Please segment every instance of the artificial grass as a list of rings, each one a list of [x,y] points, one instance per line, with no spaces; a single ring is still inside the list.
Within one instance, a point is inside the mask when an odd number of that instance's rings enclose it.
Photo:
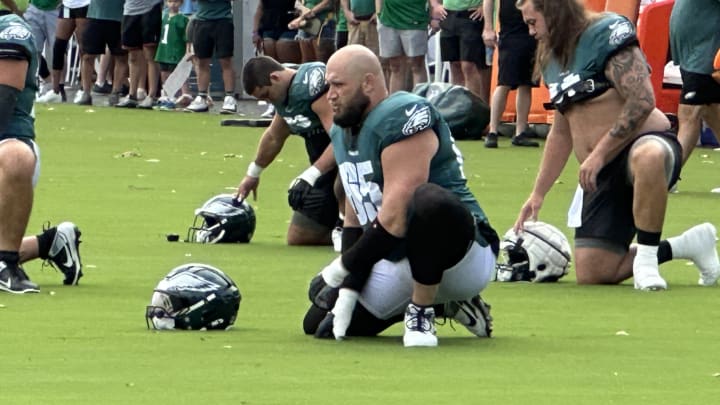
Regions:
[[[255,208],[259,223],[252,243],[245,245],[205,245],[166,242],[165,233],[179,233],[182,240],[193,218],[193,210],[214,194],[234,191],[254,153],[262,129],[220,127],[220,116],[85,107],[36,105],[37,130],[43,165],[28,233],[38,233],[45,221],[72,220],[83,231],[81,250],[85,275],[77,287],[62,286],[62,275],[31,261],[25,266],[31,278],[42,286],[40,295],[0,295],[0,333],[5,351],[1,359],[0,404],[153,404],[157,403],[286,404],[395,404],[419,401],[432,404],[488,403],[507,404],[651,404],[713,403],[719,392],[720,358],[717,351],[720,288],[698,288],[696,269],[679,260],[660,267],[671,288],[663,293],[637,293],[629,282],[619,286],[575,286],[573,272],[556,284],[492,283],[483,295],[493,306],[495,338],[478,340],[458,324],[439,326],[440,346],[434,349],[403,349],[399,324],[377,338],[350,339],[344,342],[317,340],[302,334],[301,321],[308,304],[306,290],[310,278],[335,256],[330,247],[288,247],[283,243],[290,213],[286,200],[287,183],[308,165],[300,137],[291,137],[277,161],[263,173]],[[159,332],[147,330],[143,314],[155,284],[172,268],[185,262],[205,262],[225,270],[237,283],[243,296],[235,329],[223,332]],[[504,233],[512,224],[534,181],[541,149],[512,147],[502,137],[499,150],[487,150],[477,141],[459,142],[469,183],[499,233]],[[720,223],[717,207],[720,195],[708,193],[720,183],[715,164],[720,152],[702,149],[695,152],[685,169],[679,193],[670,196],[664,236],[671,236],[701,221]],[[575,186],[578,165],[572,161],[547,199],[539,218],[554,224],[571,236],[563,221]]]

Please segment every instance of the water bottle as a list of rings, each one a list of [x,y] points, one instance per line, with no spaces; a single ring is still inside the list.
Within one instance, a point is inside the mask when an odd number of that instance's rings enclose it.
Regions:
[[[492,66],[493,57],[494,47],[486,46],[485,49],[485,62],[488,67]]]

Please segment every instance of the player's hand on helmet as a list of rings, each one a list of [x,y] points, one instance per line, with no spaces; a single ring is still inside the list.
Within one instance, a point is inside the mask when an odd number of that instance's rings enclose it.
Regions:
[[[249,194],[252,193],[253,202],[256,198],[256,191],[258,187],[259,183],[259,177],[245,176],[239,185],[236,196],[237,200],[241,201],[248,197]]]
[[[537,220],[538,213],[545,198],[535,193],[532,193],[528,199],[522,207],[514,225],[513,229],[517,235],[522,232],[524,227],[524,222],[528,220]]]
[[[305,198],[312,188],[317,180],[322,174],[319,169],[312,165],[291,182],[288,191],[288,205],[294,210],[298,210],[302,208],[304,203]]]

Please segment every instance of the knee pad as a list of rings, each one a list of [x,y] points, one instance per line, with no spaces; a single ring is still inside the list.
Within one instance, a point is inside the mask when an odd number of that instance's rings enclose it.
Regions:
[[[52,70],[62,70],[64,66],[64,61],[66,53],[69,40],[65,39],[56,38],[53,48]]]

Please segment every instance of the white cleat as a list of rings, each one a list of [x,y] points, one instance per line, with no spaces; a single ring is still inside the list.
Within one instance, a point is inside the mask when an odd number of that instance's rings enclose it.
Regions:
[[[702,286],[710,286],[715,285],[720,277],[720,262],[717,251],[716,244],[718,241],[716,227],[709,223],[704,223],[691,228],[680,236],[686,238],[689,247],[688,254],[688,259],[692,260],[698,268],[700,275],[698,284]]]
[[[439,343],[436,335],[435,320],[435,313],[433,307],[419,307],[410,303],[406,310],[404,319],[405,323],[405,330],[403,338],[403,343],[405,347],[436,347]]]
[[[667,289],[667,282],[660,276],[657,268],[652,268],[648,267],[642,268],[637,268],[633,267],[634,287],[635,289],[645,291],[663,291]]]

